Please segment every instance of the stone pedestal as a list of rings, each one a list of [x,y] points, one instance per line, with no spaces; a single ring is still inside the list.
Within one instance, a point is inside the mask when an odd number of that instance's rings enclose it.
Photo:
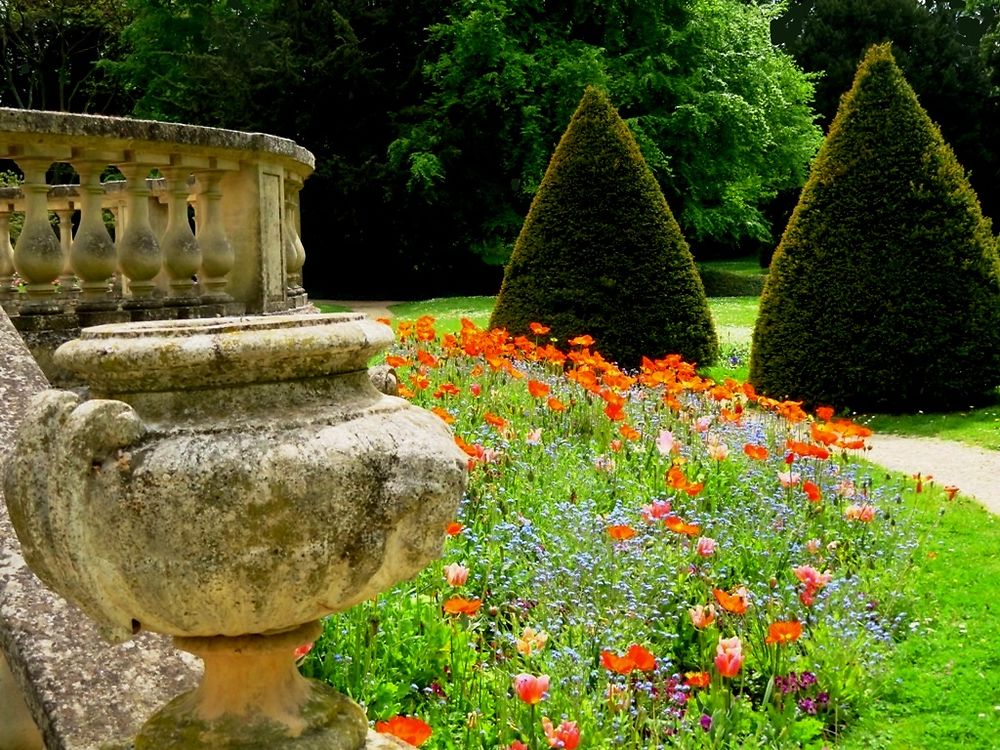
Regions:
[[[453,518],[465,481],[466,461],[443,422],[430,413],[375,390],[366,368],[368,359],[392,340],[390,328],[353,313],[237,319],[159,321],[88,328],[56,353],[56,363],[80,376],[90,388],[88,401],[65,391],[44,391],[34,399],[20,431],[4,486],[10,513],[27,561],[45,583],[70,599],[100,624],[107,638],[122,640],[144,629],[174,636],[177,645],[205,659],[202,685],[160,710],[137,736],[136,749],[227,748],[362,750],[368,726],[360,709],[325,686],[302,679],[294,667],[294,647],[315,637],[317,618],[347,608],[420,571],[442,549],[445,523]]]

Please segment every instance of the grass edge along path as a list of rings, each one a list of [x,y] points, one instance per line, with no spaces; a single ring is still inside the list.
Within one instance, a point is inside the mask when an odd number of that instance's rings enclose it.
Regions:
[[[910,587],[914,617],[909,636],[898,644],[879,680],[875,699],[836,746],[845,750],[946,750],[950,748],[996,748],[1000,742],[1000,650],[997,643],[1000,597],[1000,520],[976,503],[961,496],[949,503],[940,499],[942,493],[933,487],[907,501],[913,505],[919,543],[913,554]]]

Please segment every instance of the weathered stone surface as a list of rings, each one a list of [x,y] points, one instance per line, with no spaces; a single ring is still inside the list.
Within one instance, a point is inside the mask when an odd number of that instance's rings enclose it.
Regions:
[[[115,141],[121,141],[126,148],[134,141],[158,141],[172,146],[183,145],[268,153],[293,159],[313,167],[315,159],[310,152],[290,140],[260,133],[249,133],[208,127],[126,118],[56,112],[0,108],[0,130],[12,133],[24,132],[26,139],[36,139],[39,133],[48,136],[65,136],[68,142],[75,142],[82,137],[96,137],[113,141],[106,148],[112,148]]]
[[[362,711],[324,686],[301,679],[292,658],[295,627],[349,607],[416,573],[441,552],[446,522],[453,518],[465,482],[466,462],[443,422],[428,412],[374,389],[366,361],[392,340],[391,330],[356,313],[147,323],[90,328],[55,354],[57,363],[80,376],[91,389],[87,401],[68,391],[45,390],[35,396],[24,415],[3,481],[7,505],[25,557],[39,577],[98,621],[108,636],[125,639],[142,628],[175,635],[206,659],[205,678],[197,690],[172,702],[136,739],[136,748],[284,747],[362,749],[366,728]],[[231,741],[227,727],[248,724],[283,740]]]
[[[0,502],[0,646],[7,656],[13,678],[19,687],[49,750],[95,750],[110,742],[127,742],[153,710],[178,692],[192,688],[201,669],[194,658],[175,652],[167,638],[149,634],[118,647],[111,647],[100,639],[95,625],[78,610],[45,588],[27,567],[4,505]],[[30,397],[47,386],[47,382],[5,314],[0,310],[0,445],[0,461],[8,454]]]
[[[355,313],[206,321],[182,321],[92,328],[59,350],[55,360],[87,381],[92,399],[82,402],[66,391],[47,391],[35,399],[18,437],[17,454],[6,476],[7,502],[29,563],[41,578],[122,639],[141,628],[185,637],[279,632],[347,608],[415,574],[441,553],[444,526],[454,515],[465,479],[465,460],[444,423],[431,413],[374,390],[365,366],[369,357],[392,340],[392,330]]]

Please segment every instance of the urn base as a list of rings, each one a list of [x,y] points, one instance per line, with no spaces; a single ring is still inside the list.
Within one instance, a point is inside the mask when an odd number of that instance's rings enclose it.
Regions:
[[[135,750],[357,750],[365,747],[368,726],[364,711],[352,700],[323,683],[302,677],[295,668],[295,647],[316,638],[319,633],[318,623],[311,623],[292,632],[273,635],[254,635],[237,637],[175,638],[176,645],[201,657],[205,663],[205,673],[199,688],[179,696],[164,706],[145,723],[135,741]]]

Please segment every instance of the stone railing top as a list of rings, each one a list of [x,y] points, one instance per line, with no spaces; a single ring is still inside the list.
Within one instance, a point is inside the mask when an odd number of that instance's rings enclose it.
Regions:
[[[41,137],[70,145],[77,145],[81,138],[117,141],[112,147],[127,149],[146,143],[160,143],[172,147],[189,147],[199,152],[207,150],[247,151],[272,154],[301,164],[307,173],[312,171],[315,165],[314,155],[291,140],[261,133],[253,133],[167,122],[70,113],[0,108],[0,147],[5,146],[2,141],[17,141],[22,139],[29,144],[37,144]],[[6,156],[12,158],[18,155],[12,152]],[[4,156],[0,148],[0,158]]]

